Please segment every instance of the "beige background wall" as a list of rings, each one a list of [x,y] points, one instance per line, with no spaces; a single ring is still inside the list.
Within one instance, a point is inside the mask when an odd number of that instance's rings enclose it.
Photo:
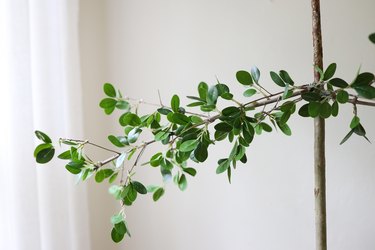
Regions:
[[[84,102],[86,136],[98,142],[105,142],[110,130],[120,131],[116,116],[106,117],[98,107],[103,82],[111,82],[121,88],[126,95],[157,103],[158,88],[166,104],[173,93],[182,96],[194,94],[198,83],[203,80],[214,85],[216,76],[240,96],[243,89],[235,80],[235,71],[256,65],[261,69],[263,85],[271,84],[267,71],[287,69],[296,81],[306,83],[312,80],[311,26],[309,1],[289,0],[234,0],[230,1],[218,0],[146,0],[140,1],[118,0],[81,0],[81,61],[85,98]],[[108,195],[106,186],[90,184],[90,210],[93,246],[98,250],[107,249],[204,250],[208,249],[223,250],[231,249],[242,250],[314,250],[312,143],[312,120],[296,117],[291,120],[292,138],[274,133],[256,138],[248,153],[249,163],[233,172],[233,183],[229,186],[225,175],[215,175],[216,159],[228,153],[228,145],[219,145],[211,150],[208,162],[197,167],[198,176],[189,179],[189,188],[183,194],[172,184],[168,185],[165,197],[155,204],[149,196],[140,198],[127,212],[129,225],[133,236],[119,246],[111,242],[109,217],[118,210],[118,204]],[[351,116],[351,108],[342,108],[340,117],[327,121],[327,179],[329,248],[333,250],[375,250],[375,163],[374,145],[366,143],[362,138],[354,137],[343,146],[337,145],[347,132]],[[325,65],[337,61],[338,67],[337,75],[351,80],[360,64],[363,70],[375,72],[375,47],[367,41],[368,34],[375,31],[375,2],[371,0],[346,1],[332,0],[322,2]],[[375,125],[374,110],[360,107],[359,112],[370,139],[375,140]],[[161,179],[157,170],[140,166],[136,175],[147,184],[161,184]],[[141,107],[145,112],[151,107]]]

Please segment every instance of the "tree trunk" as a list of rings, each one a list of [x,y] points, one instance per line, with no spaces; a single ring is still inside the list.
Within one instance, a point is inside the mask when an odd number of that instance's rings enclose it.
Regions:
[[[325,120],[317,116],[314,120],[314,164],[315,186],[314,190],[315,200],[315,215],[316,237],[316,250],[326,250],[327,248],[326,212],[326,207],[325,162]],[[312,10],[312,26],[314,62],[314,66],[316,66],[323,70],[323,61],[322,38],[321,32],[320,9],[320,0],[311,0]],[[320,76],[318,72],[314,70],[314,81],[315,83],[319,82]]]

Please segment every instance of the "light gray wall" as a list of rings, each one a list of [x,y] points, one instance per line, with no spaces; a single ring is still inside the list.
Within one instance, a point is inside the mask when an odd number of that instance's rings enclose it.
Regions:
[[[169,102],[168,98],[175,93],[181,96],[195,94],[197,84],[202,80],[214,85],[216,76],[240,96],[243,89],[235,80],[235,71],[256,65],[261,69],[263,84],[273,90],[267,71],[287,69],[298,83],[312,82],[312,64],[310,6],[309,1],[287,0],[234,0],[230,1],[218,0],[148,0],[140,1],[118,0],[81,0],[81,53],[85,98],[86,135],[96,141],[105,142],[110,130],[121,131],[116,123],[117,117],[106,118],[97,105],[100,99],[102,82],[111,82],[122,89],[125,95],[158,103],[157,92],[159,88],[165,103]],[[155,204],[150,197],[141,197],[127,212],[132,238],[119,245],[111,244],[109,216],[117,211],[118,206],[107,193],[107,187],[91,185],[90,200],[93,243],[94,249],[126,249],[185,250],[227,249],[246,250],[314,250],[314,221],[312,147],[312,119],[291,118],[292,138],[276,133],[257,137],[248,152],[249,163],[233,172],[233,184],[228,184],[225,175],[215,175],[216,159],[228,153],[229,145],[219,145],[211,149],[209,161],[197,167],[198,176],[188,179],[189,187],[183,194],[172,184],[168,185],[165,197]],[[374,145],[355,136],[342,146],[337,145],[347,132],[352,113],[351,108],[342,108],[339,118],[327,120],[327,183],[328,243],[331,250],[375,250],[375,163]],[[322,1],[323,35],[325,63],[338,62],[337,75],[351,80],[360,65],[365,70],[375,72],[375,48],[367,39],[368,34],[375,31],[375,2],[371,0],[345,1]],[[371,140],[375,140],[374,109],[359,107],[359,114]],[[137,177],[148,184],[161,184],[161,179],[157,170],[144,166],[137,169]],[[154,152],[148,149],[145,159]],[[149,111],[150,107],[141,106],[142,110]]]

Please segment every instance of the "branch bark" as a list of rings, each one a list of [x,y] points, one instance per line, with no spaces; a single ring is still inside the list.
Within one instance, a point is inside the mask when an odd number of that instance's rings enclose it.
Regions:
[[[315,185],[314,189],[315,201],[315,215],[316,237],[316,250],[326,250],[327,248],[326,201],[326,185],[325,170],[326,166],[325,161],[325,122],[323,118],[318,117],[314,119],[314,175]],[[320,0],[311,0],[312,12],[312,25],[313,47],[313,58],[314,66],[316,66],[323,70],[323,57],[322,40],[321,29],[320,6]],[[314,69],[314,80],[316,84],[320,81],[320,74]]]

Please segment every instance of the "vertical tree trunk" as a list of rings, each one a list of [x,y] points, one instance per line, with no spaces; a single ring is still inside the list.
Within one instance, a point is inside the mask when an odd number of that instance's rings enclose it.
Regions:
[[[316,237],[316,250],[326,250],[327,248],[326,212],[326,207],[325,162],[325,120],[317,116],[314,120],[314,164],[315,186],[314,190],[315,200],[315,215]],[[323,61],[322,38],[321,32],[320,9],[320,0],[311,0],[312,10],[312,29],[313,41],[314,65],[322,69],[323,71]],[[314,82],[319,82],[320,77],[319,73],[314,70]]]

